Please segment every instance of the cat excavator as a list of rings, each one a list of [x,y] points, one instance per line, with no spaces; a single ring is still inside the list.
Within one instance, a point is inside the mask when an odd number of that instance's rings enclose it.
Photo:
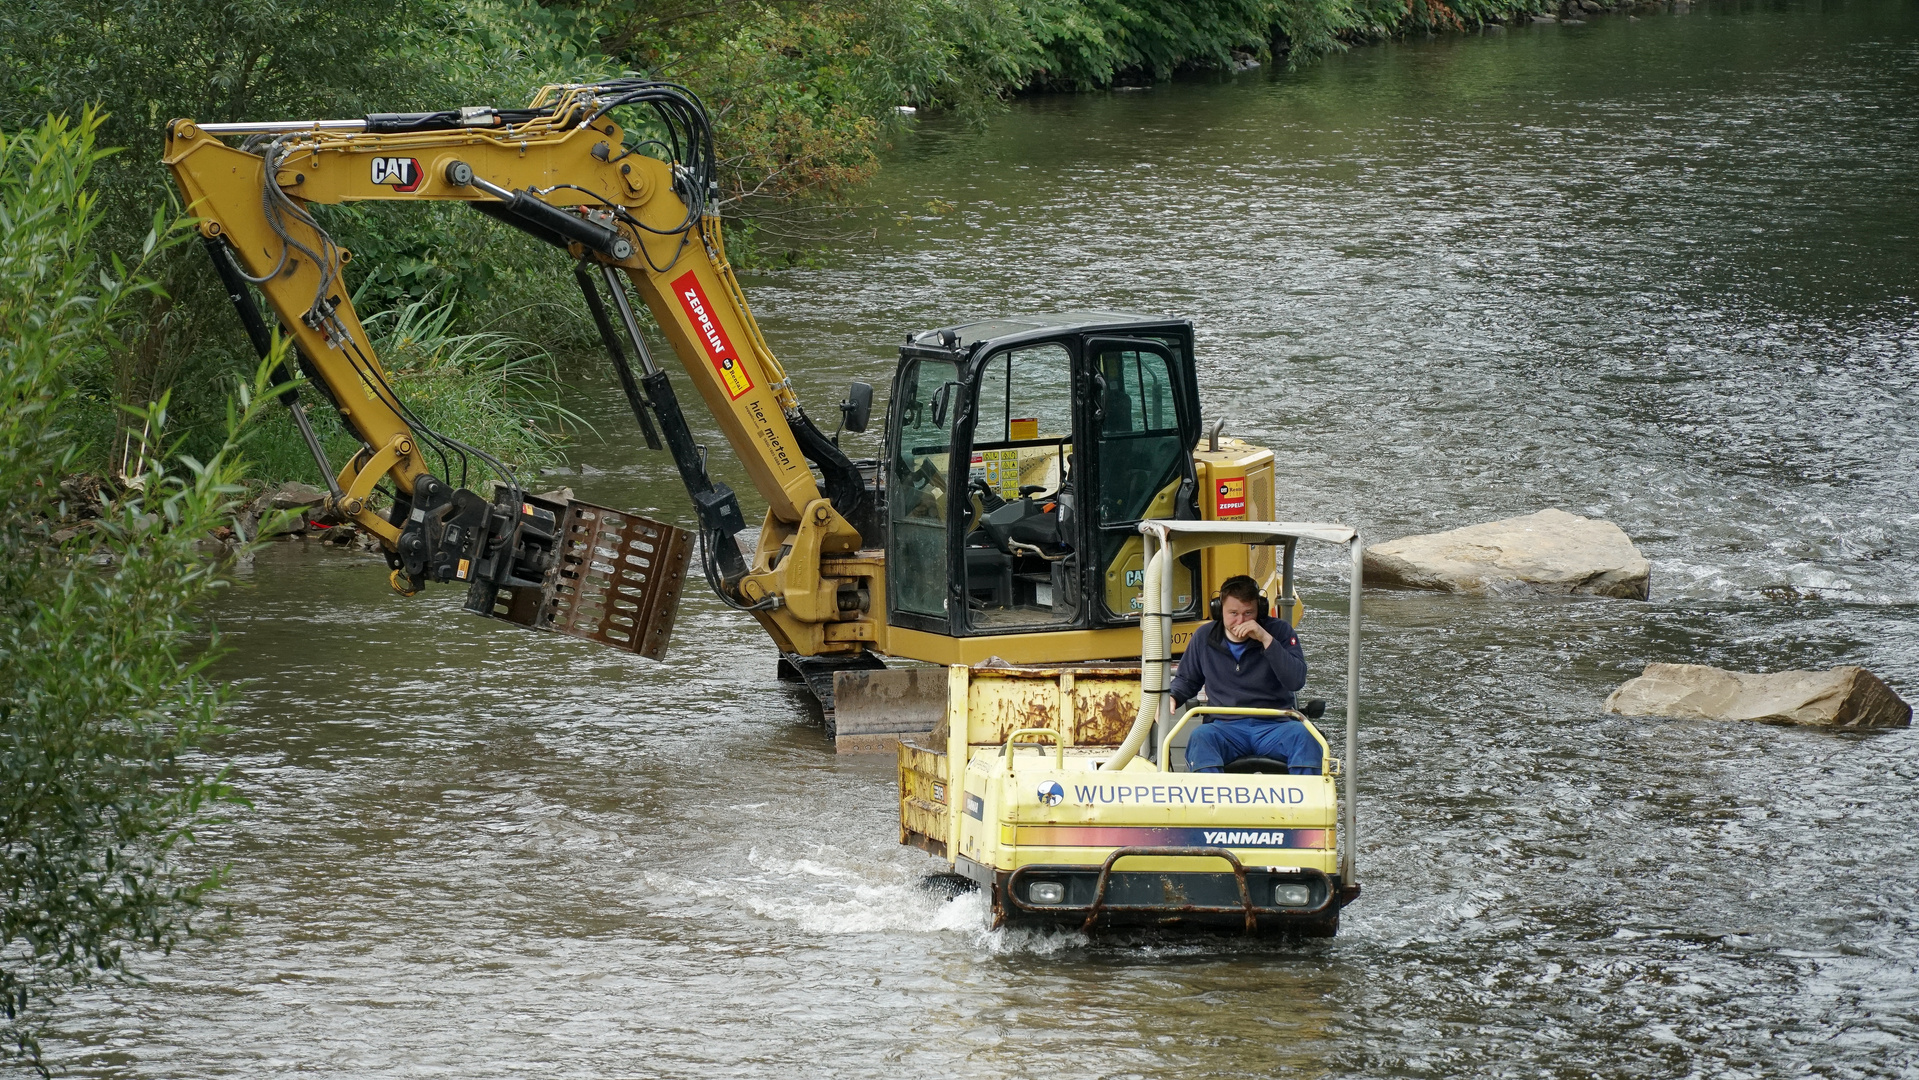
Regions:
[[[363,445],[347,462],[330,464],[295,384],[280,391],[329,487],[325,510],[379,538],[397,591],[410,595],[435,582],[465,587],[467,610],[660,658],[692,561],[720,601],[755,618],[779,648],[781,676],[800,679],[831,710],[835,683],[896,658],[942,664],[1084,662],[1136,655],[1145,572],[1141,520],[1270,520],[1274,493],[1272,452],[1202,430],[1191,324],[1172,318],[1095,311],[968,322],[907,334],[894,372],[882,460],[852,461],[803,408],[793,381],[760,333],[723,248],[711,123],[697,96],[675,83],[628,78],[543,87],[525,108],[476,107],[342,119],[216,123],[177,118],[166,127],[164,158],[244,326],[264,358],[276,335],[253,295],[263,296],[298,368]],[[693,529],[610,508],[536,496],[509,464],[432,427],[402,398],[354,309],[344,277],[353,254],[332,241],[319,206],[364,202],[457,202],[555,247],[568,261],[647,445],[670,453],[692,502]],[[1184,643],[1220,580],[1249,571],[1298,604],[1271,548],[1235,544],[1190,553],[1169,593],[1175,648]],[[633,292],[738,457],[766,511],[754,534],[738,494],[710,475],[674,383],[647,340]],[[844,430],[866,429],[872,388],[855,382],[839,407]],[[466,486],[481,465],[499,479],[487,495]]]

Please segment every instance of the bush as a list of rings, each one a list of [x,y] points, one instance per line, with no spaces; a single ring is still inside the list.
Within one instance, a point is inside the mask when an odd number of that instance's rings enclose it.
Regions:
[[[549,36],[523,33],[530,8],[512,0],[20,0],[0,6],[0,130],[15,130],[100,105],[99,142],[128,149],[94,167],[98,220],[89,240],[96,252],[135,250],[156,208],[180,208],[157,157],[162,124],[175,116],[211,120],[336,116],[475,103],[519,104],[540,84],[603,69],[606,61]],[[226,385],[257,362],[197,244],[157,253],[148,266],[161,288],[128,296],[123,304],[133,320],[120,340],[82,356],[67,376],[77,395],[72,424],[92,437],[84,466],[106,474],[119,470],[131,433],[124,405],[143,407],[171,392],[171,421],[186,450],[207,457],[223,441]],[[463,209],[463,208],[340,207],[332,223],[341,243],[368,256],[370,311],[436,294],[455,303],[465,319],[496,310],[523,285],[534,259],[550,274],[551,258]],[[295,437],[287,447],[262,450],[272,479],[283,461],[310,473]],[[291,426],[280,422],[261,436],[293,435]],[[452,430],[454,437],[476,442],[482,434]],[[462,394],[491,385],[481,379]]]
[[[455,309],[449,304],[433,307],[423,299],[367,317],[365,326],[391,376],[395,391],[433,428],[450,433],[516,469],[524,483],[529,473],[559,460],[555,451],[562,432],[585,422],[561,406],[550,352],[517,336],[496,332],[455,333],[451,328]],[[457,468],[447,477],[457,484],[485,492],[484,481],[497,478],[476,459],[470,475]]]
[[[224,443],[205,462],[161,453],[166,401],[134,417],[146,438],[135,447],[131,484],[92,508],[92,519],[73,524],[79,488],[63,481],[80,456],[66,421],[76,398],[68,376],[98,351],[111,348],[131,302],[155,291],[140,271],[182,234],[156,216],[138,267],[92,257],[88,242],[101,217],[87,181],[106,153],[94,148],[101,117],[89,111],[77,125],[55,118],[28,132],[0,136],[0,489],[7,493],[0,520],[0,723],[0,995],[9,1052],[40,1063],[35,1020],[58,987],[128,974],[126,947],[167,948],[193,929],[189,918],[223,874],[185,868],[182,850],[222,804],[238,802],[224,769],[200,754],[201,743],[215,731],[222,695],[204,674],[213,650],[194,614],[226,580],[195,542],[231,517],[243,470],[236,448],[250,409],[229,408]]]

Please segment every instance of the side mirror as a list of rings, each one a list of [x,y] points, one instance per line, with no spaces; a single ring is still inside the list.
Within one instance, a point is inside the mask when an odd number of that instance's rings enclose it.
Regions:
[[[941,385],[933,395],[931,420],[934,428],[944,430],[946,427],[953,389],[959,384],[949,381]]]
[[[843,428],[853,432],[864,432],[868,425],[872,409],[873,389],[869,383],[854,381],[850,384],[846,400],[839,405],[843,418]]]
[[[1324,715],[1326,708],[1326,701],[1322,699],[1312,699],[1307,702],[1301,712],[1312,720],[1318,720]]]

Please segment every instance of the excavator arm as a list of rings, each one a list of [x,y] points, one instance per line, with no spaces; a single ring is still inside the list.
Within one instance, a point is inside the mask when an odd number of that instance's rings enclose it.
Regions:
[[[332,242],[311,206],[366,201],[456,200],[566,251],[647,442],[671,451],[697,512],[702,569],[721,599],[754,615],[789,655],[857,654],[877,636],[881,562],[859,552],[875,525],[876,492],[802,410],[787,376],[759,332],[724,253],[714,199],[712,135],[697,98],[673,84],[630,79],[544,88],[526,109],[370,115],[362,119],[223,124],[176,120],[168,125],[165,158],[257,348],[270,348],[270,334],[247,286],[263,294],[307,373],[363,444],[352,459],[333,470],[290,387],[284,395],[332,490],[330,508],[380,538],[402,592],[432,581],[467,581],[470,609],[546,626],[581,574],[594,565],[617,576],[623,561],[657,563],[655,590],[619,618],[644,621],[666,598],[677,529],[603,508],[545,503],[521,491],[508,465],[427,426],[397,393],[353,307],[341,275],[352,254]],[[750,558],[735,538],[745,525],[736,494],[710,477],[667,374],[655,363],[629,299],[628,284],[637,291],[769,509]],[[453,484],[454,462],[478,458],[508,480],[490,501]],[[390,480],[394,501],[383,516],[371,501],[379,483]]]

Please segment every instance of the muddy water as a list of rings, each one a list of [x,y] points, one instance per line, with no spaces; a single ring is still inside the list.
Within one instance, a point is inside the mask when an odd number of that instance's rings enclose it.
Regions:
[[[231,932],[147,963],[149,988],[82,997],[57,1054],[84,1076],[1556,1076],[1898,1076],[1919,1072],[1919,738],[1604,717],[1604,694],[1650,659],[1768,668],[1862,662],[1919,697],[1915,393],[1919,369],[1919,8],[1891,3],[1753,4],[1358,51],[1299,73],[1020,103],[981,132],[929,124],[904,134],[870,200],[869,231],[820,268],[759,276],[746,286],[815,411],[829,413],[847,377],[883,383],[897,334],[965,317],[1092,305],[1181,314],[1197,322],[1206,409],[1281,451],[1283,516],[1348,521],[1381,538],[1555,506],[1620,522],[1654,561],[1653,602],[1470,601],[1408,594],[1370,594],[1361,898],[1336,941],[1296,945],[1110,940],[987,931],[980,902],[922,888],[931,860],[895,845],[888,762],[832,756],[756,630],[702,596],[688,599],[668,662],[652,664],[459,616],[450,591],[402,602],[366,560],[287,545],[267,555],[222,611],[242,689],[228,746],[256,808],[206,840],[233,868]],[[582,447],[571,483],[584,498],[688,516],[666,460],[639,450],[602,375],[581,396],[609,440]],[[1341,607],[1333,563],[1308,562],[1312,685],[1334,696]]]

